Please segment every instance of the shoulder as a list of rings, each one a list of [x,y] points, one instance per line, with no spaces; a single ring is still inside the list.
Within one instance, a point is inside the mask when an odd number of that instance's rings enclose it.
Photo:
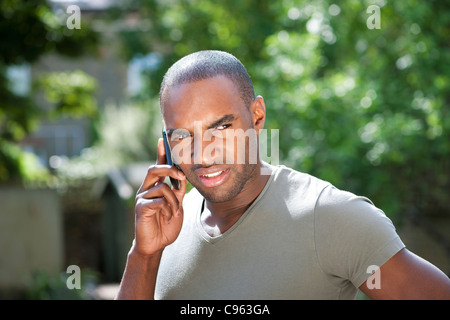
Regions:
[[[314,212],[315,218],[315,225],[316,235],[320,238],[329,239],[334,236],[336,241],[338,239],[349,242],[374,241],[383,241],[384,238],[388,240],[397,236],[394,224],[383,211],[379,208],[368,198],[363,196],[359,196],[347,191],[340,190],[331,185],[323,189],[317,200]]]
[[[314,228],[316,252],[322,268],[325,272],[343,279],[349,279],[357,287],[371,275],[367,273],[368,267],[373,265],[381,266],[404,246],[397,233],[394,225],[382,210],[376,207],[368,198],[356,195],[350,192],[340,190],[330,185],[322,191],[317,201],[314,213]]]
[[[385,218],[388,220],[384,212],[377,208],[369,198],[362,196],[358,196],[351,192],[338,189],[329,182],[313,176],[309,174],[300,172],[282,165],[273,167],[273,188],[277,195],[285,201],[291,201],[306,204],[313,209],[315,214],[319,220],[346,220],[350,219],[355,220],[362,219]]]
[[[294,170],[283,165],[279,165],[274,167],[273,174],[274,175],[273,180],[274,184],[277,188],[281,188],[286,191],[288,195],[293,194],[297,196],[310,196],[316,199],[321,194],[322,190],[331,185],[330,183],[308,174]]]
[[[381,224],[387,226],[391,229],[394,228],[391,221],[382,210],[375,206],[373,202],[368,198],[363,196],[359,196],[347,191],[341,190],[331,185],[330,185],[323,189],[317,200],[315,211],[316,218],[318,222],[335,225],[339,225],[351,227],[352,226],[358,229],[362,230],[364,226],[370,228]]]

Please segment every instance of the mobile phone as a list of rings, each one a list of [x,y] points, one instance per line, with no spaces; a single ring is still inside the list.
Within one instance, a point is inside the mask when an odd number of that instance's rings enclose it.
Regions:
[[[173,163],[172,155],[171,154],[171,150],[168,142],[166,133],[164,129],[163,129],[162,133],[164,142],[165,151],[167,164],[169,165],[173,165],[179,169],[177,170],[181,170],[178,166]],[[180,186],[180,181],[174,178],[170,177],[169,176],[172,186],[175,188],[173,189],[179,190]]]

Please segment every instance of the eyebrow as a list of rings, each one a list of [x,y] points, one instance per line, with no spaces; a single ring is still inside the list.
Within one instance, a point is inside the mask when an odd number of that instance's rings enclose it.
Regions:
[[[230,114],[228,115],[226,115],[214,122],[207,127],[207,129],[211,129],[221,125],[227,122],[229,122],[234,120],[237,118],[234,115]]]
[[[223,124],[234,120],[237,118],[236,116],[232,114],[228,114],[220,118],[209,125],[208,125],[207,129],[212,129]],[[178,129],[167,129],[166,132],[167,136],[170,137],[171,137],[172,133]]]

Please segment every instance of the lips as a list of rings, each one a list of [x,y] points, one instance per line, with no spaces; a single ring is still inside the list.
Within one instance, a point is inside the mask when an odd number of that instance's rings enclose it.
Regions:
[[[206,187],[215,187],[220,185],[225,182],[229,175],[230,170],[228,168],[213,167],[209,168],[201,168],[194,171],[197,175],[201,183]]]

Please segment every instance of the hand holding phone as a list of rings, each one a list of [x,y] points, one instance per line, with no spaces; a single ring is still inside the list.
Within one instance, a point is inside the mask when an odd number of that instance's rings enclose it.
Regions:
[[[183,216],[183,199],[185,195],[187,187],[186,178],[182,172],[175,167],[167,165],[165,160],[163,139],[159,139],[158,142],[156,164],[150,166],[136,196],[135,207],[135,239],[132,251],[138,252],[140,257],[145,256],[153,256],[157,253],[162,251],[165,247],[173,242],[178,236],[182,226]],[[178,180],[179,184],[179,190],[163,182],[168,176]]]

